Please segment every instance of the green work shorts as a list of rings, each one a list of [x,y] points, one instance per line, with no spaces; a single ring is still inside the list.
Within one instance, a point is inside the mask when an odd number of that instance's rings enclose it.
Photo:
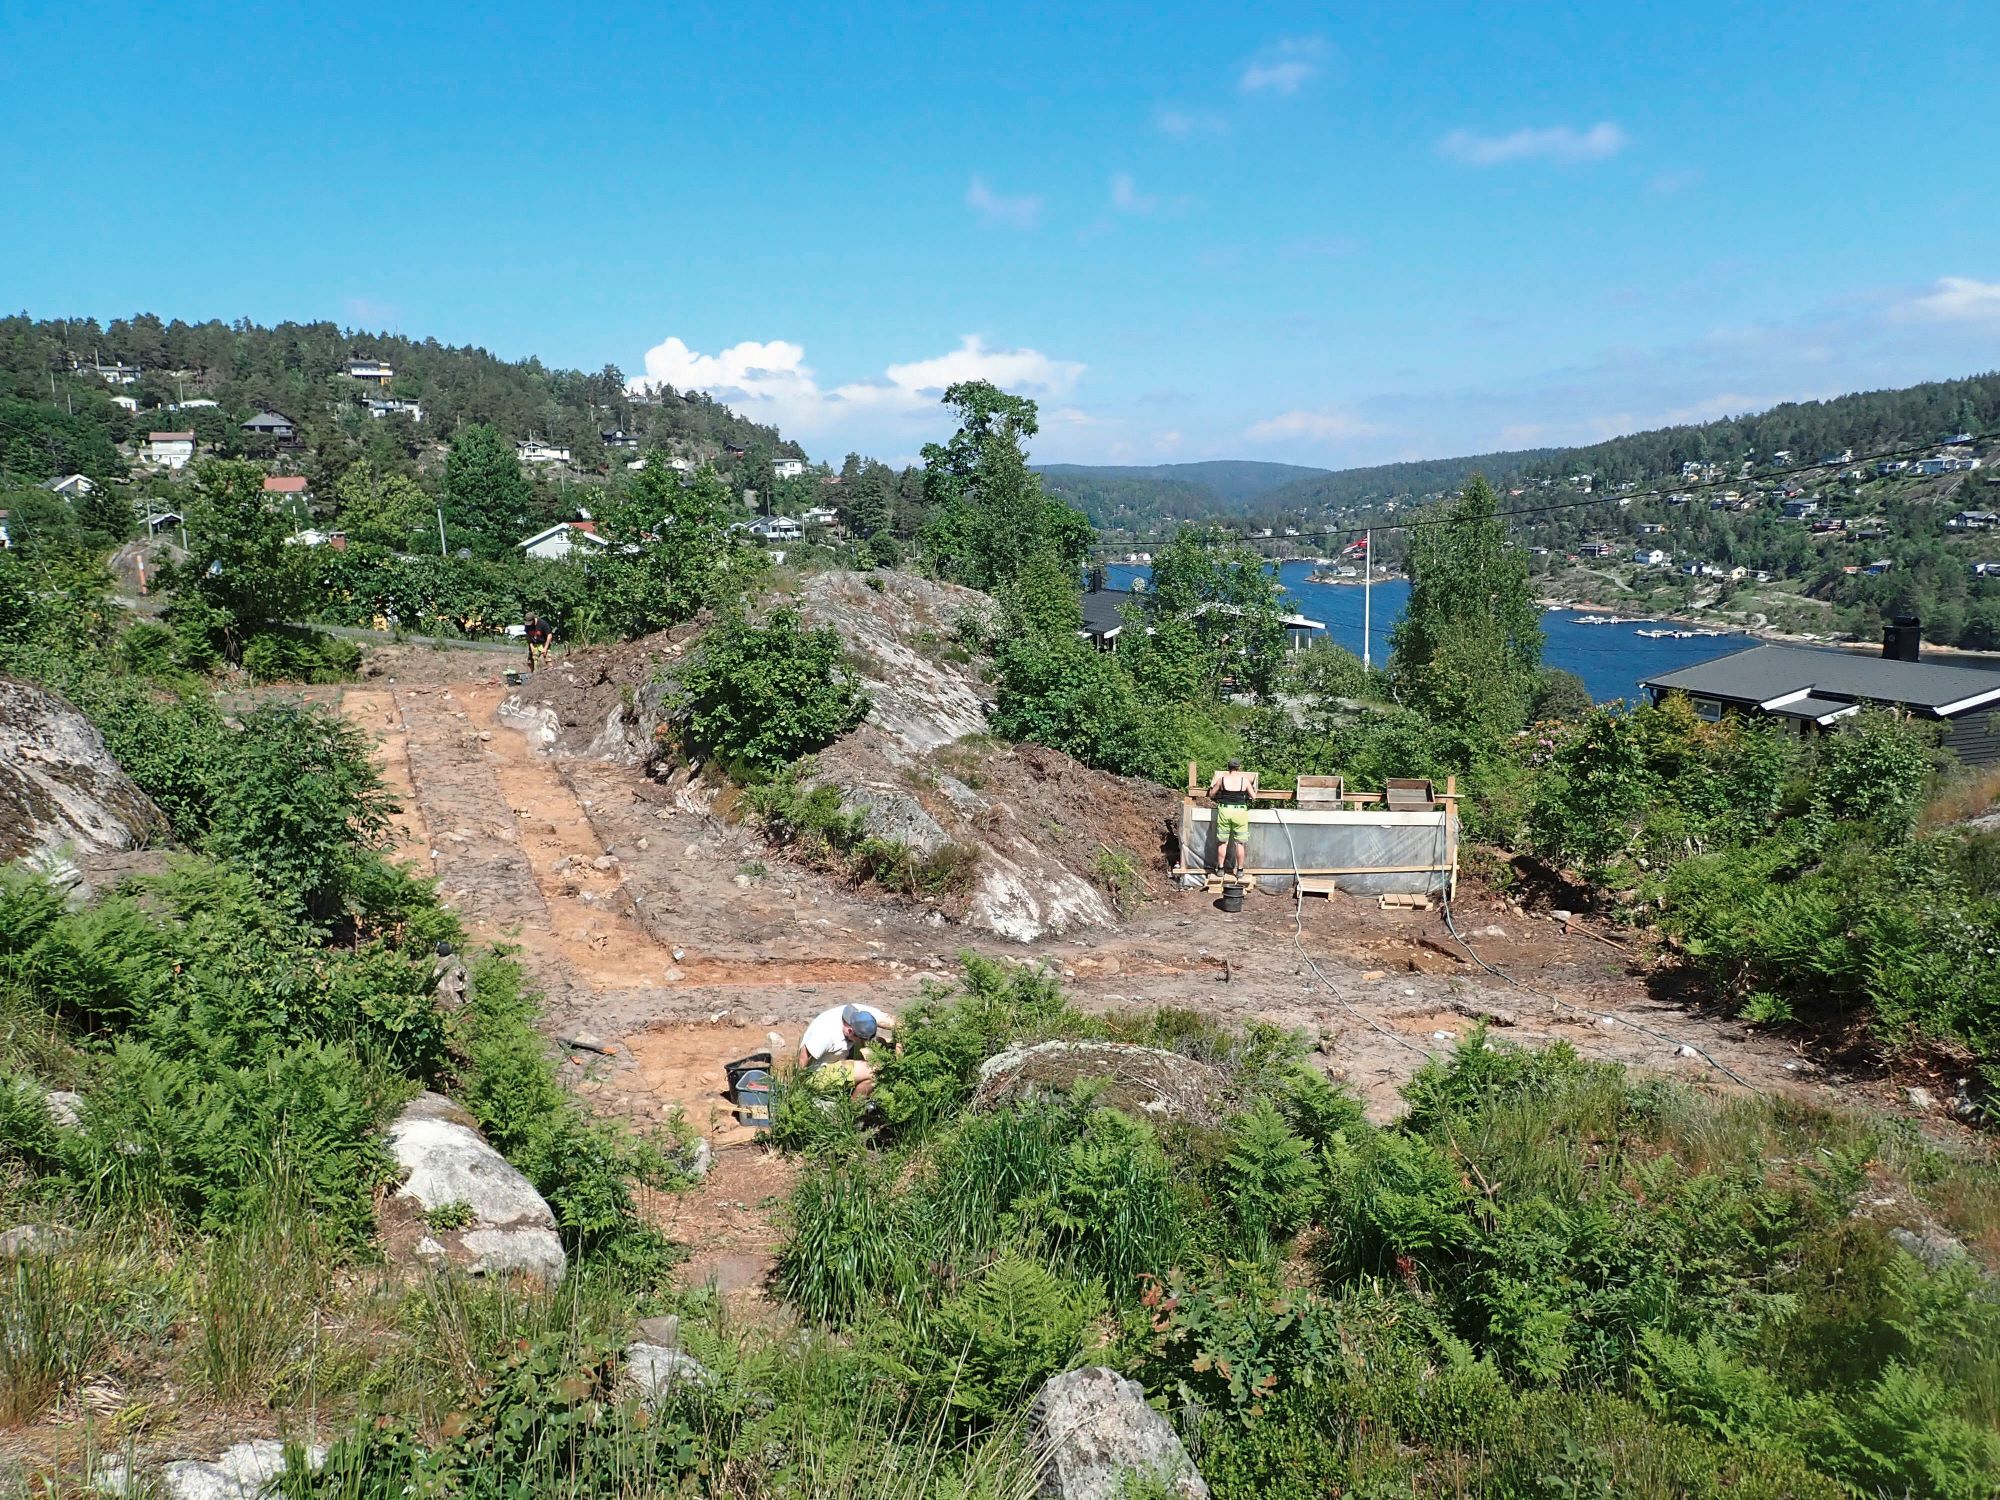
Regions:
[[[1250,809],[1242,806],[1217,806],[1215,824],[1218,839],[1224,841],[1248,841],[1250,826]]]

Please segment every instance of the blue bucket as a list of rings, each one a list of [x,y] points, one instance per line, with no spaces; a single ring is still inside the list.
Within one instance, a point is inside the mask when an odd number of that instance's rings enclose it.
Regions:
[[[771,1125],[771,1097],[772,1077],[768,1071],[752,1068],[737,1075],[733,1092],[739,1121],[753,1129],[768,1130]]]

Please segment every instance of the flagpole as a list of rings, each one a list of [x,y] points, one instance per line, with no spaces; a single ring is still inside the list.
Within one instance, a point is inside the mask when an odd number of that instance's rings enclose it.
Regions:
[[[1371,667],[1370,639],[1372,615],[1372,529],[1364,532],[1364,628],[1362,657],[1365,671]]]

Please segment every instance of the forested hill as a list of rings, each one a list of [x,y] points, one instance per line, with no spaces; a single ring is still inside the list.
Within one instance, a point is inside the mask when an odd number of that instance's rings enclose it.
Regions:
[[[1421,496],[1456,489],[1476,471],[1499,484],[1590,475],[1599,490],[1627,481],[1643,483],[1672,480],[1686,463],[1769,466],[1781,452],[1795,465],[1809,465],[1852,449],[1856,455],[1928,444],[1961,432],[1983,433],[2000,426],[2000,374],[1990,373],[1958,379],[1848,395],[1821,401],[1784,403],[1757,414],[1646,431],[1583,447],[1515,451],[1341,471],[1292,483],[1259,497],[1256,509],[1273,513],[1368,508],[1390,499]]]
[[[115,445],[153,429],[194,429],[205,444],[227,452],[243,420],[270,409],[293,421],[308,455],[328,456],[371,432],[369,398],[416,403],[423,416],[392,412],[378,425],[386,431],[410,422],[405,441],[446,440],[464,424],[485,422],[513,441],[532,437],[570,448],[579,470],[607,462],[600,432],[622,428],[647,442],[718,451],[726,446],[804,456],[775,429],[746,420],[703,394],[666,391],[642,403],[626,395],[624,373],[611,364],[593,373],[549,368],[534,358],[510,362],[479,348],[338,327],[331,322],[283,323],[268,328],[244,321],[187,323],[144,314],[117,320],[0,318],[0,466],[19,477],[39,479],[74,471],[105,479],[120,471]],[[394,369],[383,387],[348,379],[350,359],[379,360]],[[96,372],[122,365],[116,384]],[[137,402],[133,412],[117,403],[118,396]]]
[[[1285,486],[1328,476],[1327,470],[1280,463],[1243,460],[1218,460],[1141,466],[1054,464],[1036,466],[1048,489],[1081,508],[1098,526],[1127,525],[1172,517],[1241,510],[1250,501]]]

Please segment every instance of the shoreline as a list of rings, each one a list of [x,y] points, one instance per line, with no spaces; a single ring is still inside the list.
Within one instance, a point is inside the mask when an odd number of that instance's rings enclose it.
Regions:
[[[1793,632],[1726,619],[1718,615],[1665,612],[1634,612],[1631,606],[1538,596],[1537,603],[1547,611],[1613,615],[1630,624],[1657,623],[1723,630],[1725,635],[1738,635],[1762,642],[1841,650],[1856,654],[1876,654],[1880,646],[1858,637]],[[2000,652],[1979,651],[1925,641],[1921,648],[1923,657],[1946,656],[1970,658],[2000,669]]]

